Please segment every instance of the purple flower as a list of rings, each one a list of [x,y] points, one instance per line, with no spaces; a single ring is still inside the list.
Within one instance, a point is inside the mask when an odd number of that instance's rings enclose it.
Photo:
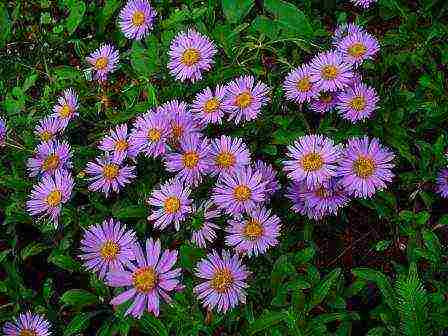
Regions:
[[[65,128],[62,119],[58,117],[54,117],[50,116],[51,117],[46,117],[40,120],[38,124],[35,129],[35,134],[40,138],[42,142],[47,142],[54,139],[55,136],[62,132]]]
[[[154,227],[162,230],[172,223],[173,223],[177,231],[180,229],[180,222],[183,221],[192,210],[191,205],[191,201],[189,197],[191,192],[190,189],[181,182],[176,179],[172,179],[160,186],[160,189],[154,190],[149,198],[148,197],[147,203],[157,208],[152,211],[148,219],[150,221],[154,221]]]
[[[351,65],[344,60],[341,54],[333,51],[329,51],[325,52],[322,52],[313,58],[310,67],[310,72],[311,80],[321,91],[335,91],[340,90],[348,86],[353,76],[352,68]]]
[[[139,148],[136,142],[133,138],[128,138],[128,129],[126,124],[116,125],[115,131],[111,129],[109,135],[104,137],[99,145],[99,149],[106,152],[112,152],[114,160],[119,162],[123,161],[127,157],[134,158],[138,155]]]
[[[284,171],[288,173],[288,177],[297,182],[303,181],[311,188],[318,186],[332,177],[337,175],[337,164],[340,157],[340,147],[334,144],[332,140],[322,135],[307,135],[301,137],[288,147],[287,156],[292,159],[284,161]]]
[[[291,200],[293,204],[292,210],[299,214],[304,215],[311,219],[317,220],[321,220],[326,214],[320,211],[315,208],[308,206],[306,202],[305,194],[313,190],[308,188],[304,182],[293,182],[288,188],[285,196]]]
[[[291,71],[287,76],[283,84],[283,90],[285,91],[286,97],[289,100],[298,103],[310,102],[312,98],[317,97],[320,88],[311,82],[310,67],[309,65],[303,65]]]
[[[195,133],[199,133],[199,129],[195,123],[192,115],[187,109],[187,104],[184,102],[176,100],[172,100],[162,105],[158,110],[165,115],[169,123],[169,135],[171,143],[177,145],[179,142],[190,134]]]
[[[245,290],[248,286],[245,281],[250,274],[245,265],[242,264],[242,260],[236,255],[232,255],[226,251],[222,251],[222,258],[215,250],[207,255],[207,259],[203,259],[196,265],[195,275],[205,281],[193,288],[194,292],[202,302],[204,307],[211,309],[216,308],[217,311],[225,313],[226,311],[235,307],[241,302],[245,304],[246,296]]]
[[[202,79],[202,72],[210,70],[214,61],[213,60],[214,55],[218,52],[213,42],[207,37],[197,32],[193,29],[190,29],[185,32],[183,31],[178,34],[171,43],[169,54],[170,59],[168,65],[171,74],[178,80],[183,81],[190,80],[194,82]]]
[[[127,184],[128,184],[136,177],[135,172],[135,166],[124,165],[119,161],[114,160],[108,156],[96,159],[96,162],[88,162],[86,168],[87,174],[92,175],[89,179],[90,184],[88,190],[95,191],[101,190],[107,198],[111,189],[117,193]]]
[[[375,89],[366,85],[361,83],[362,84],[357,84],[353,87],[347,89],[339,94],[337,106],[339,112],[343,118],[355,123],[369,118],[377,107],[377,103],[379,99]]]
[[[191,107],[191,110],[195,119],[200,125],[205,126],[209,124],[222,124],[222,118],[226,109],[224,105],[224,99],[226,91],[225,87],[218,85],[214,92],[208,87],[196,95]]]
[[[29,172],[29,176],[33,177],[41,174],[46,175],[50,174],[51,175],[58,171],[60,172],[71,168],[71,152],[69,144],[65,142],[53,141],[39,143],[35,157],[28,159],[27,166]]]
[[[364,61],[368,59],[373,59],[378,52],[380,48],[379,44],[376,38],[370,34],[365,32],[355,33],[347,36],[338,42],[337,47],[338,52],[342,54],[346,62],[352,64],[356,66],[360,65]]]
[[[216,238],[216,230],[220,228],[212,221],[220,216],[220,211],[216,209],[216,205],[210,200],[207,200],[198,207],[194,206],[192,211],[193,215],[192,224],[193,229],[191,241],[200,247],[205,248],[207,244],[207,242],[212,243]]]
[[[448,198],[448,168],[443,168],[438,175],[436,182],[436,192],[442,196],[440,197],[447,198]]]
[[[119,60],[119,52],[113,45],[107,44],[103,44],[86,58],[86,61],[91,65],[94,72],[94,79],[102,82],[107,80],[108,74],[113,72],[116,70]]]
[[[276,191],[280,190],[280,184],[277,178],[277,173],[274,169],[271,164],[268,164],[258,159],[253,166],[254,170],[259,172],[262,176],[262,182],[266,182],[265,189],[265,197],[267,201]]]
[[[279,244],[277,239],[280,234],[280,219],[275,215],[271,215],[271,211],[263,207],[252,209],[247,214],[248,219],[241,215],[229,221],[230,227],[225,230],[228,234],[225,239],[228,246],[233,246],[238,253],[247,253],[247,255],[251,256],[265,253],[269,248]]]
[[[50,323],[42,316],[38,314],[32,314],[30,311],[25,313],[21,313],[13,322],[9,322],[5,323],[3,330],[4,336],[51,336],[50,327]]]
[[[270,101],[269,94],[269,90],[268,86],[261,82],[255,83],[255,80],[253,76],[242,76],[237,78],[233,81],[226,85],[226,89],[227,93],[224,102],[228,113],[230,114],[229,119],[234,119],[236,124],[238,124],[242,121],[249,121],[255,119],[258,115],[263,107]]]
[[[369,8],[371,4],[375,3],[378,0],[350,0],[353,4],[364,9],[368,9]]]
[[[221,174],[216,186],[213,191],[212,199],[218,207],[227,213],[233,215],[238,215],[245,211],[249,211],[256,206],[265,200],[265,188],[266,182],[263,182],[261,173],[254,171],[249,167],[243,167],[233,172]]]
[[[33,187],[30,198],[27,202],[27,211],[34,216],[36,215],[49,216],[55,225],[57,224],[62,204],[66,203],[70,198],[74,184],[72,176],[67,172],[56,171],[54,177],[50,175],[45,175],[40,182]]]
[[[85,230],[81,243],[81,251],[84,253],[78,257],[84,260],[84,264],[87,269],[97,273],[101,280],[105,278],[107,272],[112,271],[124,271],[123,266],[135,258],[133,254],[133,245],[137,242],[134,230],[126,230],[126,227],[114,219],[104,220],[101,225],[94,225]]]
[[[360,26],[353,23],[343,23],[339,25],[338,25],[334,33],[333,38],[333,45],[335,46],[344,38],[349,35],[351,35],[357,33],[362,33],[366,32],[364,28]]]
[[[341,183],[350,195],[355,195],[356,197],[367,198],[373,196],[377,190],[381,190],[386,187],[386,182],[391,182],[394,175],[391,170],[395,165],[391,162],[395,157],[391,151],[381,145],[379,141],[374,138],[370,140],[366,135],[362,138],[353,138],[349,140],[341,159],[338,174],[341,178]]]
[[[180,141],[179,145],[180,149],[180,153],[170,153],[165,156],[165,164],[167,171],[173,172],[177,173],[176,178],[187,185],[195,187],[202,181],[202,176],[209,172],[209,168],[208,157],[210,149],[210,145],[208,139],[201,139],[198,134],[190,134],[189,136]]]
[[[134,125],[135,129],[130,136],[136,147],[146,155],[146,156],[156,158],[166,153],[167,149],[167,141],[169,133],[169,122],[165,114],[159,112],[151,111],[141,116],[138,117]]]
[[[159,316],[159,306],[160,298],[169,303],[172,301],[168,293],[179,288],[180,284],[179,277],[181,273],[181,268],[172,269],[177,260],[177,251],[161,250],[160,240],[154,241],[153,238],[146,240],[146,254],[143,250],[140,244],[133,244],[133,254],[135,255],[137,263],[127,263],[128,271],[112,271],[107,274],[107,282],[110,287],[125,287],[126,290],[109,302],[113,305],[118,305],[133,299],[133,302],[128,309],[125,314],[138,318],[142,316],[145,311],[152,312],[155,316]]]
[[[148,35],[150,30],[152,30],[155,18],[157,13],[152,7],[149,1],[145,0],[129,0],[119,13],[119,25],[121,30],[126,37],[126,38],[131,39],[140,40]]]
[[[79,115],[78,111],[79,105],[78,100],[78,96],[73,89],[70,88],[65,90],[59,98],[57,104],[54,106],[53,111],[54,113],[49,116],[52,117],[59,118],[61,124],[64,129],[68,124],[71,119]]]
[[[310,106],[311,110],[315,112],[323,115],[331,110],[336,106],[338,101],[337,97],[338,93],[336,92],[328,92],[322,91],[317,98],[315,98],[311,99],[311,103]]]
[[[220,138],[213,139],[211,143],[211,148],[209,157],[210,161],[211,173],[215,175],[223,173],[230,173],[250,164],[250,153],[246,145],[241,138],[232,138],[223,134]]]
[[[6,141],[7,126],[5,121],[3,120],[5,119],[0,118],[0,147],[4,146]]]

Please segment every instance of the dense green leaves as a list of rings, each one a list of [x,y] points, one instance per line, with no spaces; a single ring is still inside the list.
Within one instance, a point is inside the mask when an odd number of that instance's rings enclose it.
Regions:
[[[225,17],[232,23],[237,23],[243,19],[248,13],[254,4],[254,0],[222,0],[222,7]]]

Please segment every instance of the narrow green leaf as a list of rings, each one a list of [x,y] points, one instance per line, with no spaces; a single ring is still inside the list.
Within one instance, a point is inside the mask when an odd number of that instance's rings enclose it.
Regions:
[[[69,34],[70,35],[75,31],[81,22],[85,13],[86,9],[86,6],[83,0],[73,0],[68,3],[70,4],[69,5],[70,13],[66,21],[66,27]]]
[[[169,336],[168,331],[164,325],[161,321],[150,314],[144,314],[142,318],[141,318],[139,322],[143,332],[150,334],[148,335],[161,336]]]
[[[8,12],[5,4],[1,2],[0,7],[0,48],[2,48],[8,41],[10,36],[11,28],[11,24]]]
[[[50,247],[43,244],[36,242],[32,242],[22,249],[20,255],[21,253],[21,259],[23,260],[27,259],[27,258],[38,254],[48,249]]]
[[[81,289],[72,289],[65,292],[60,299],[61,302],[67,305],[72,306],[79,308],[89,305],[94,304],[98,302],[98,298],[93,294],[85,290]]]
[[[384,299],[391,309],[394,309],[396,306],[396,300],[394,291],[386,276],[382,273],[365,267],[361,267],[352,269],[352,273],[357,277],[374,283],[377,285],[383,295]]]
[[[248,335],[254,335],[271,327],[281,322],[286,319],[287,316],[285,312],[274,312],[266,311],[261,317],[257,319],[251,324],[250,325],[248,329]]]
[[[341,268],[336,268],[328,274],[325,278],[321,280],[317,287],[314,288],[312,292],[310,301],[308,304],[307,310],[309,311],[322,302],[327,296],[331,287],[335,285],[341,273]]]
[[[93,314],[89,313],[85,313],[81,312],[74,317],[66,327],[63,336],[68,336],[77,335],[85,330],[89,325],[90,320],[93,316]]]

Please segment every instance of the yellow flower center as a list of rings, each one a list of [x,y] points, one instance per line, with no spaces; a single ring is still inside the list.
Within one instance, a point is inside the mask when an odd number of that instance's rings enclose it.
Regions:
[[[71,107],[67,104],[66,104],[60,109],[59,114],[62,118],[66,118],[70,117],[73,111],[72,111]]]
[[[356,96],[358,97],[354,97],[349,103],[349,106],[355,110],[357,111],[361,111],[365,109],[366,105],[366,99],[362,96]]]
[[[301,167],[307,172],[314,171],[321,169],[324,163],[324,162],[320,154],[313,152],[303,156],[303,158],[301,158],[300,163]]]
[[[98,70],[102,70],[106,68],[109,62],[108,58],[103,56],[98,58],[95,63],[95,68]]]
[[[172,214],[176,212],[180,209],[181,203],[179,198],[174,196],[171,196],[166,199],[164,203],[164,209],[166,213],[171,214]]]
[[[353,169],[356,175],[357,176],[361,178],[365,179],[371,176],[372,176],[375,171],[376,167],[375,161],[372,158],[365,156],[360,155],[354,163],[353,165]]]
[[[143,12],[141,11],[135,11],[132,17],[132,22],[134,26],[140,27],[145,21],[145,16]]]
[[[254,219],[251,219],[246,222],[246,225],[244,229],[244,234],[246,238],[250,240],[254,240],[260,237],[263,233],[263,228],[261,224],[258,220]]]
[[[133,284],[136,289],[140,292],[143,293],[147,293],[151,291],[151,290],[155,288],[157,281],[157,275],[155,271],[152,267],[143,267],[136,270],[133,275]]]
[[[38,336],[37,332],[33,330],[27,329],[23,329],[19,332],[18,336]]]
[[[110,261],[114,260],[120,251],[120,246],[115,242],[111,240],[107,240],[102,246],[100,250],[101,257],[106,260]]]
[[[331,102],[333,98],[331,94],[326,92],[322,92],[324,93],[321,93],[319,98],[321,102],[326,103],[331,103]]]
[[[296,85],[297,89],[301,92],[307,92],[311,89],[312,85],[310,80],[309,77],[304,77],[298,81]]]
[[[211,287],[215,290],[220,293],[223,293],[227,291],[231,286],[233,282],[233,278],[231,273],[230,270],[229,270],[225,268],[220,270],[216,272],[212,280],[211,281]]]
[[[367,49],[365,45],[359,42],[355,43],[348,48],[348,53],[352,56],[356,58],[360,58],[361,57],[366,53]]]
[[[103,168],[103,175],[106,179],[110,181],[116,178],[119,174],[119,167],[117,164],[111,163],[109,164],[105,164]]]
[[[173,140],[179,140],[183,133],[183,131],[184,131],[182,126],[178,124],[173,124],[171,128],[173,138],[175,139]]]
[[[46,201],[46,203],[51,207],[55,207],[60,204],[60,203],[62,199],[62,192],[58,190],[54,190],[47,196]]]
[[[46,130],[47,131],[43,131],[40,135],[41,140],[45,142],[51,140],[53,137],[55,135],[50,132]]]
[[[115,150],[119,151],[123,151],[127,149],[129,146],[127,141],[122,139],[121,139],[117,141],[116,140],[115,146]]]
[[[187,48],[183,53],[181,57],[181,61],[184,65],[189,66],[191,66],[197,63],[198,62],[200,58],[200,54],[198,50],[194,48]]]
[[[195,152],[186,152],[183,156],[183,161],[184,167],[188,168],[192,168],[196,167],[199,161],[199,155]]]
[[[53,170],[57,168],[60,162],[60,159],[58,155],[52,154],[45,159],[43,163],[43,170],[47,171],[49,170]]]
[[[327,80],[331,80],[336,78],[339,73],[339,72],[338,68],[333,65],[327,65],[325,66],[324,66],[321,72],[322,77]]]
[[[232,167],[235,163],[236,162],[235,155],[229,152],[222,152],[218,154],[215,160],[216,163],[219,167],[223,168],[227,168]]]
[[[253,98],[250,92],[249,91],[245,91],[241,93],[237,95],[237,96],[235,99],[235,105],[241,108],[245,108],[249,106],[251,103]]]
[[[147,136],[150,141],[155,142],[159,141],[161,138],[161,133],[159,129],[153,128],[148,131]]]
[[[212,113],[216,111],[220,106],[220,101],[216,98],[210,98],[204,105],[204,112],[208,114],[208,113]]]
[[[234,197],[239,201],[244,201],[248,200],[251,196],[251,190],[248,186],[244,185],[238,185],[234,190]]]

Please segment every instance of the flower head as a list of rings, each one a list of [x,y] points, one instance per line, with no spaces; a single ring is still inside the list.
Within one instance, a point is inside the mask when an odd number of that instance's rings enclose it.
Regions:
[[[338,93],[336,92],[331,92],[321,91],[318,97],[316,98],[311,99],[311,102],[310,106],[311,110],[315,112],[315,113],[322,114],[322,115],[328,112],[334,108],[337,104],[338,100],[337,97]]]
[[[283,90],[285,91],[286,97],[289,100],[298,103],[310,102],[312,98],[316,98],[319,92],[319,87],[311,81],[310,69],[310,65],[303,65],[291,71],[286,78],[283,84]]]
[[[353,23],[342,23],[337,26],[333,35],[333,45],[335,46],[344,38],[349,35],[351,35],[357,33],[362,33],[366,32],[364,28],[360,26]]]
[[[338,42],[337,47],[338,52],[342,54],[346,62],[352,64],[356,66],[360,65],[364,61],[368,59],[373,59],[378,52],[380,48],[379,44],[376,38],[370,34],[365,32],[351,34],[343,38]]]
[[[45,175],[39,183],[34,186],[29,199],[26,205],[29,213],[34,216],[36,215],[49,216],[55,225],[57,224],[59,215],[61,211],[62,205],[66,203],[70,198],[74,185],[74,181],[72,177],[68,172],[62,171],[56,171],[54,176],[49,175]]]
[[[70,88],[65,90],[59,98],[57,104],[53,108],[54,113],[49,116],[54,117],[59,119],[62,126],[64,128],[67,126],[70,120],[79,115],[78,110],[79,106],[78,99],[78,94],[72,89]]]
[[[126,230],[126,227],[119,222],[113,219],[109,219],[100,224],[94,225],[85,230],[81,243],[81,251],[84,253],[79,257],[84,260],[84,264],[86,268],[97,273],[101,279],[104,279],[107,272],[116,270],[123,271],[123,266],[131,260],[135,259],[132,248],[136,241],[135,231],[131,230]]]
[[[193,212],[192,225],[193,229],[192,234],[191,241],[200,247],[205,248],[207,244],[207,242],[212,243],[216,238],[216,231],[220,227],[212,221],[220,216],[220,211],[216,207],[212,201],[208,200],[197,206],[193,205],[192,214]]]
[[[153,27],[155,16],[156,18],[157,13],[152,7],[148,0],[129,0],[119,13],[119,25],[121,30],[126,37],[126,38],[131,39],[140,40],[148,35],[150,31]]]
[[[391,182],[394,175],[391,170],[395,166],[392,162],[394,155],[390,150],[382,146],[376,138],[370,139],[366,136],[362,138],[354,138],[350,139],[344,151],[339,165],[338,174],[341,178],[341,182],[348,193],[357,197],[366,198],[373,196],[376,191],[386,188],[386,182]]]
[[[1,147],[5,145],[7,129],[6,121],[5,123],[4,119],[0,118],[0,147]]]
[[[227,245],[234,247],[237,252],[241,253],[245,253],[251,256],[265,253],[269,248],[279,244],[277,239],[280,234],[280,220],[277,215],[272,215],[270,210],[263,207],[253,209],[247,213],[247,216],[240,216],[230,220],[229,222],[230,226],[226,230],[227,233],[226,240]]]
[[[190,80],[194,82],[202,79],[202,72],[210,70],[214,61],[213,60],[214,55],[218,52],[213,42],[207,37],[199,33],[192,28],[187,31],[180,32],[171,43],[169,54],[170,59],[168,66],[171,74],[178,80],[183,81]]]
[[[94,72],[94,79],[101,82],[107,80],[108,74],[114,72],[117,68],[119,60],[119,52],[113,45],[107,44],[103,44],[86,58],[87,62],[91,65]]]
[[[315,207],[309,207],[306,201],[305,194],[312,191],[312,189],[306,186],[305,182],[293,182],[288,188],[285,196],[292,201],[293,207],[292,205],[292,210],[297,213],[304,215],[311,219],[317,220],[321,220],[326,215],[322,211],[318,211]]]
[[[225,87],[218,85],[213,92],[209,87],[208,87],[196,95],[191,107],[191,110],[195,119],[200,125],[205,126],[208,124],[221,124],[226,108],[224,105],[224,99],[226,91]]]
[[[126,124],[117,125],[115,129],[111,129],[108,135],[103,138],[99,145],[99,149],[108,153],[112,153],[115,161],[119,162],[123,161],[127,157],[134,158],[137,156],[139,149],[138,145],[133,137],[128,137],[128,128]]]
[[[172,179],[161,185],[159,189],[154,190],[146,202],[156,208],[151,213],[147,220],[154,221],[154,227],[163,230],[170,224],[174,224],[176,230],[180,230],[180,224],[192,210],[191,205],[191,201],[189,197],[191,192],[190,189],[181,182],[176,179]]]
[[[186,103],[181,101],[176,100],[172,100],[162,105],[159,109],[160,113],[163,113],[168,121],[169,125],[169,139],[172,144],[176,145],[182,140],[192,133],[199,133],[199,127],[195,124],[194,119],[189,111],[188,111]]]
[[[333,51],[329,51],[325,52],[322,52],[313,58],[310,67],[310,72],[311,80],[320,90],[333,92],[340,90],[348,86],[353,76],[352,68],[350,64],[345,61],[341,54]]]
[[[277,173],[271,164],[268,164],[258,159],[253,166],[254,170],[259,172],[262,176],[262,182],[266,182],[265,189],[265,195],[267,200],[276,192],[280,189],[280,184],[277,178]]]
[[[205,280],[193,289],[194,292],[202,302],[204,306],[209,309],[215,309],[219,312],[224,312],[237,306],[240,302],[245,303],[246,294],[245,289],[248,285],[245,281],[250,274],[245,265],[242,264],[242,260],[236,255],[232,255],[226,251],[222,251],[222,258],[217,252],[213,251],[212,253],[208,254],[206,259],[203,259],[197,264],[195,273],[197,277]]]
[[[213,175],[224,173],[230,173],[250,164],[250,153],[246,145],[241,138],[234,138],[224,135],[219,138],[213,139],[211,143],[211,148],[209,156],[211,171]]]
[[[62,119],[58,117],[50,116],[51,117],[46,117],[40,120],[38,124],[35,129],[35,134],[39,137],[42,142],[47,142],[54,139],[56,135],[62,132],[65,128]]]
[[[181,273],[181,268],[172,269],[177,260],[178,251],[161,250],[161,244],[159,240],[155,241],[151,238],[146,240],[145,253],[139,243],[133,245],[133,253],[136,258],[136,263],[127,263],[128,270],[122,271],[112,271],[107,274],[107,284],[112,287],[125,287],[125,291],[110,301],[110,303],[115,306],[130,300],[134,301],[124,314],[139,318],[143,315],[144,311],[152,312],[155,316],[159,315],[160,298],[167,302],[172,302],[169,293],[176,290],[180,285],[179,277]]]
[[[448,168],[443,168],[438,175],[436,182],[436,192],[441,196],[444,198],[448,198]]]
[[[36,155],[28,160],[27,165],[29,171],[29,175],[33,177],[42,174],[44,175],[53,174],[57,171],[62,171],[71,168],[71,152],[69,144],[65,142],[53,141],[40,143],[38,146]]]
[[[377,107],[379,99],[375,89],[366,85],[361,83],[362,84],[356,84],[352,87],[348,88],[339,94],[338,97],[337,109],[343,118],[349,120],[354,123],[365,120],[365,119],[369,118]]]
[[[42,316],[38,314],[33,314],[30,312],[25,312],[27,313],[22,313],[16,318],[14,322],[9,322],[5,323],[3,330],[4,336],[51,336],[50,327],[50,323]]]

